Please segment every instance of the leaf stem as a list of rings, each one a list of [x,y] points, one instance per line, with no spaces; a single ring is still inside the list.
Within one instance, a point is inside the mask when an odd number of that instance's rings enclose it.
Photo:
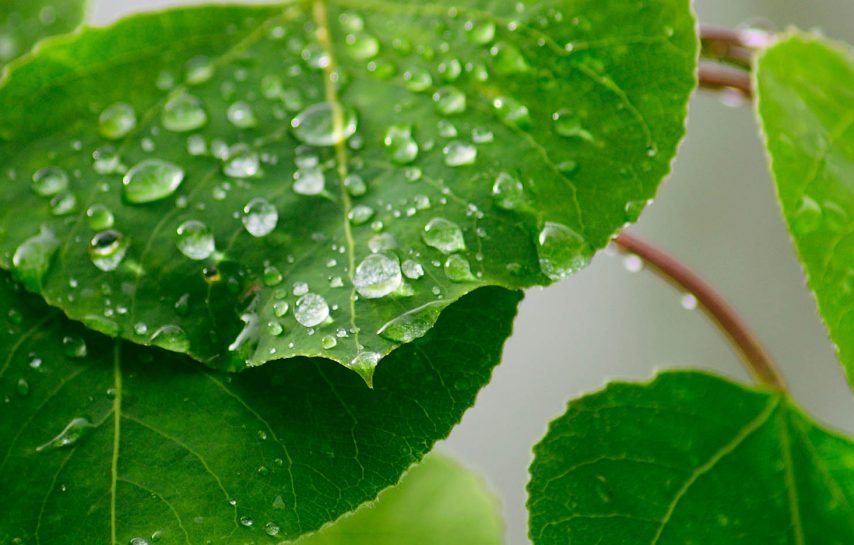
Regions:
[[[704,313],[716,324],[729,340],[741,357],[751,375],[762,384],[779,391],[786,391],[786,385],[776,364],[756,336],[723,297],[689,268],[661,250],[625,232],[614,238],[614,243],[624,252],[636,255],[642,259],[657,273],[675,287],[694,296]]]
[[[701,62],[699,70],[699,84],[701,88],[714,91],[729,90],[736,90],[746,99],[750,101],[753,97],[752,83],[748,72],[717,63]]]

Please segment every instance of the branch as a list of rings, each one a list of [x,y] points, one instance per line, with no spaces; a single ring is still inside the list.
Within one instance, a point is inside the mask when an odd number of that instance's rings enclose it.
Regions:
[[[719,64],[704,62],[700,64],[699,73],[699,81],[700,87],[704,89],[717,91],[726,90],[734,90],[740,93],[745,99],[750,100],[753,98],[752,82],[749,74],[742,70],[735,69]]]
[[[657,248],[623,231],[613,242],[624,252],[639,256],[656,272],[675,287],[693,295],[704,312],[721,330],[728,338],[742,358],[749,372],[762,384],[779,391],[786,390],[785,383],[773,360],[754,334],[737,314],[715,290],[684,265]]]

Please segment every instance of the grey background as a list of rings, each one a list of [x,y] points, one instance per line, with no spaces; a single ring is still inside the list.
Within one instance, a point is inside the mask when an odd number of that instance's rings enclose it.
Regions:
[[[525,489],[531,448],[542,436],[549,421],[564,411],[567,400],[602,387],[610,379],[649,379],[658,368],[705,368],[743,381],[748,379],[736,356],[700,312],[682,309],[679,294],[648,272],[630,273],[622,266],[622,258],[600,254],[591,266],[573,279],[545,290],[530,290],[523,305],[503,362],[471,411],[441,448],[456,454],[485,476],[502,499],[507,520],[509,545],[526,544]],[[854,432],[854,401],[807,289],[777,208],[750,107],[732,108],[721,104],[716,96],[700,95],[692,103],[688,137],[675,164],[674,174],[661,189],[658,199],[632,231],[661,246],[698,271],[733,303],[777,358],[796,398],[817,418],[837,428]],[[696,9],[702,22],[734,27],[761,17],[783,30],[790,25],[823,31],[827,36],[854,42],[854,3],[847,0],[696,0]],[[189,2],[170,0],[92,0],[91,21],[103,24],[129,12]]]

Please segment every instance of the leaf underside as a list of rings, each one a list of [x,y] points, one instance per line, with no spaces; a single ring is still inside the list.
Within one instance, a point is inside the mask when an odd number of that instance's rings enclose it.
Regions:
[[[0,5],[0,72],[12,60],[27,53],[36,42],[48,36],[62,34],[72,30],[83,22],[87,4],[87,0],[1,0]]]
[[[811,36],[793,33],[768,49],[758,58],[756,73],[758,109],[772,166],[772,171],[783,213],[819,308],[852,385],[854,385],[854,316],[850,311],[854,304],[854,218],[850,215],[854,209],[854,58],[847,46],[839,46]]]
[[[71,317],[102,332],[188,354],[215,367],[230,369],[296,356],[322,356],[353,367],[368,379],[379,358],[426,332],[446,305],[481,286],[522,287],[545,284],[578,271],[618,228],[635,219],[667,173],[683,132],[688,97],[694,86],[697,43],[688,0],[657,0],[641,3],[539,2],[535,5],[477,0],[443,3],[334,0],[259,7],[203,7],[143,15],[51,43],[16,68],[0,92],[2,184],[0,188],[0,264]]]
[[[668,372],[647,384],[613,383],[603,391],[572,402],[566,414],[552,422],[545,438],[536,446],[529,491],[530,534],[535,545],[608,543],[668,545],[701,544],[841,545],[854,542],[854,442],[822,429],[786,398],[770,392],[746,389],[724,380],[697,372]]]
[[[82,328],[13,285],[6,276],[0,286],[0,314],[8,320],[0,330],[0,496],[10,499],[0,511],[0,543],[15,543],[125,543],[160,531],[163,543],[216,544],[268,539],[263,532],[268,523],[278,527],[280,539],[293,539],[347,513],[394,483],[458,422],[488,380],[510,330],[520,294],[497,288],[479,289],[450,307],[429,334],[395,352],[377,372],[374,391],[367,389],[357,375],[330,361],[296,358],[288,365],[275,365],[227,375],[204,368],[186,357],[100,336]]]

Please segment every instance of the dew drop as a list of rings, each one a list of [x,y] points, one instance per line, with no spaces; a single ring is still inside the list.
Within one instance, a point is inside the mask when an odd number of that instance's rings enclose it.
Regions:
[[[589,264],[592,258],[593,252],[586,240],[575,231],[564,225],[557,223],[547,222],[539,235],[537,248],[541,272],[553,280],[559,280],[573,275]]]
[[[502,172],[497,176],[493,185],[492,192],[495,205],[500,208],[507,210],[516,210],[526,205],[523,184],[515,177],[506,172]]]
[[[326,335],[321,340],[321,348],[328,350],[332,349],[336,347],[338,342],[336,337],[331,335]]]
[[[344,180],[344,184],[347,191],[351,196],[355,197],[364,196],[367,192],[367,186],[362,177],[356,174],[350,174]]]
[[[257,152],[247,146],[236,146],[230,154],[229,158],[225,163],[223,167],[223,171],[226,176],[233,178],[250,178],[256,176],[260,169],[260,158]]]
[[[254,520],[250,517],[246,516],[242,516],[239,520],[240,524],[245,527],[250,527],[254,525]]]
[[[399,165],[405,165],[411,163],[418,157],[419,147],[412,135],[412,127],[408,125],[396,125],[388,128],[385,134],[384,143],[387,152],[392,162]]]
[[[102,136],[108,139],[113,140],[121,139],[132,131],[137,126],[137,117],[134,108],[129,104],[122,102],[118,102],[109,106],[103,110],[99,117],[99,131]]]
[[[371,237],[368,242],[368,247],[372,253],[376,253],[396,249],[398,246],[397,241],[391,233],[381,233]]]
[[[276,301],[273,305],[273,310],[276,317],[282,317],[287,314],[289,308],[289,304],[285,301]]]
[[[294,174],[294,182],[293,189],[298,194],[308,196],[314,196],[323,193],[325,189],[325,176],[321,167],[313,167],[311,168],[304,168],[297,170]]]
[[[432,98],[434,102],[437,112],[443,115],[452,115],[459,114],[465,111],[467,106],[467,100],[465,94],[457,88],[452,86],[444,86],[437,90],[434,94]]]
[[[466,249],[465,242],[462,231],[457,224],[449,220],[439,217],[429,220],[424,229],[423,238],[425,244],[446,254],[462,251]]]
[[[169,197],[178,189],[184,178],[184,169],[172,163],[156,159],[149,159],[141,162],[129,170],[123,179],[123,195],[126,201],[137,204],[149,203]]]
[[[362,225],[371,220],[375,213],[374,209],[368,206],[362,205],[354,206],[348,214],[348,218],[353,225]]]
[[[254,237],[264,237],[271,233],[276,227],[279,219],[278,212],[275,206],[264,198],[256,197],[244,206],[243,211],[242,223],[247,231]]]
[[[91,239],[88,249],[89,255],[92,262],[98,269],[107,272],[117,269],[123,260],[127,252],[129,245],[123,234],[115,230],[109,229],[98,233]]]
[[[185,256],[193,260],[203,260],[208,258],[215,250],[215,241],[214,236],[206,224],[197,220],[190,220],[181,224],[177,229],[177,247]]]
[[[467,21],[464,26],[468,37],[474,44],[485,45],[491,43],[495,37],[496,27],[491,21]]]
[[[594,141],[592,134],[585,129],[580,118],[576,115],[566,110],[561,110],[552,115],[555,130],[560,136],[571,138],[578,138],[590,142]]]
[[[53,257],[59,245],[59,241],[51,230],[42,226],[39,234],[29,238],[17,247],[13,256],[11,270],[15,279],[32,291],[39,291],[42,287],[44,278],[50,268]]]
[[[490,49],[490,54],[493,58],[493,66],[500,74],[515,74],[527,72],[530,68],[525,58],[521,52],[515,45],[504,42],[499,42]]]
[[[76,195],[68,191],[64,191],[54,196],[53,197],[50,202],[51,212],[53,216],[62,216],[67,215],[75,211],[78,203]]]
[[[634,200],[628,202],[625,206],[625,221],[628,223],[634,223],[639,219],[643,211],[651,202],[651,200]]]
[[[510,126],[526,130],[531,127],[531,118],[529,110],[526,106],[514,98],[508,97],[498,97],[493,100],[493,106],[500,119],[506,124]]]
[[[399,261],[396,256],[380,253],[376,253],[368,256],[357,266],[353,280],[353,284],[360,295],[369,299],[382,298],[398,290],[403,284],[402,273]]]
[[[807,235],[817,230],[821,224],[823,215],[822,208],[815,200],[808,196],[803,196],[800,201],[797,209],[794,214],[792,225],[795,232],[800,235]]]
[[[681,306],[686,310],[694,310],[698,307],[698,302],[696,298],[693,294],[688,293],[681,296],[680,302]]]
[[[421,264],[415,261],[410,259],[403,262],[401,268],[404,275],[405,276],[410,279],[416,280],[424,276],[425,272]]]
[[[111,146],[105,146],[95,150],[92,155],[93,159],[93,168],[97,174],[107,175],[122,171],[123,167],[119,156],[115,149]]]
[[[453,254],[448,257],[444,265],[444,271],[449,280],[460,283],[476,281],[476,279],[472,273],[469,261],[463,257],[457,254]]]
[[[197,85],[206,82],[211,79],[214,73],[214,66],[208,57],[203,55],[199,55],[188,60],[185,65],[185,81],[191,85]]]
[[[297,300],[294,310],[294,316],[298,323],[306,327],[315,327],[325,322],[329,317],[329,307],[327,302],[322,296],[312,293],[307,293]]]
[[[459,141],[454,141],[443,147],[444,161],[447,166],[454,167],[466,166],[474,164],[477,159],[477,149],[474,145]]]
[[[322,102],[311,106],[301,112],[292,120],[291,125],[297,139],[306,144],[317,146],[333,146],[345,141],[355,134],[357,127],[357,117],[353,110],[328,102]]]
[[[368,385],[372,387],[372,380],[373,374],[381,358],[381,354],[374,352],[360,352],[349,362],[349,367],[361,375]]]
[[[161,119],[163,126],[168,130],[174,132],[188,132],[201,128],[207,123],[208,117],[199,99],[192,95],[182,93],[169,99],[165,105],[162,112]]]
[[[415,68],[404,72],[403,76],[406,88],[411,91],[420,93],[426,91],[432,87],[433,83],[432,76],[425,70],[419,68]]]
[[[32,176],[32,188],[38,194],[45,197],[55,195],[68,189],[69,183],[69,178],[67,174],[62,168],[51,166],[39,170]]]
[[[133,537],[133,538],[129,540],[128,544],[131,545],[150,545],[149,541],[142,537]]]
[[[71,420],[59,434],[47,442],[36,448],[37,452],[73,446],[87,433],[96,426],[87,417],[78,417]]]
[[[190,340],[185,330],[179,326],[174,324],[168,324],[161,327],[154,332],[150,339],[150,344],[168,350],[178,352],[187,352],[190,347]]]
[[[380,47],[379,41],[373,36],[365,32],[349,33],[345,38],[345,44],[348,54],[355,59],[360,60],[367,60],[373,58],[379,53]]]
[[[18,394],[23,397],[27,396],[30,391],[30,387],[28,382],[23,378],[19,378],[16,384],[16,390]]]
[[[245,129],[256,127],[258,123],[257,119],[251,106],[247,102],[241,101],[231,104],[227,111],[227,118],[231,124],[238,128]]]
[[[377,331],[378,335],[393,341],[407,343],[422,337],[434,326],[442,311],[446,307],[446,303],[439,301],[429,303],[405,313],[388,322]]]
[[[269,522],[265,524],[264,529],[265,532],[268,536],[275,537],[279,536],[281,532],[281,528],[273,522]]]

